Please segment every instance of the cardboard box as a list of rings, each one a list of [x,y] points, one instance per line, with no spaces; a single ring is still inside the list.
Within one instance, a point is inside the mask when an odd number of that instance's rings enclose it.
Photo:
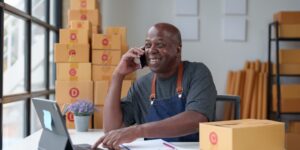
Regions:
[[[279,52],[279,63],[282,64],[300,64],[300,49],[281,49]]]
[[[300,134],[298,133],[286,133],[286,150],[299,150],[300,148],[300,142],[299,144]]]
[[[267,120],[261,120],[247,119],[245,120],[239,120],[225,121],[204,123],[200,123],[200,150],[285,150],[285,134],[284,123]]]
[[[77,100],[87,100],[91,102],[93,102],[93,82],[91,81],[56,81],[55,87],[56,91],[56,99],[57,103],[62,104],[68,103],[72,103],[76,101]]]
[[[101,27],[102,29],[101,25],[95,26],[93,24],[92,29],[92,34],[95,34],[102,33],[102,30]]]
[[[97,129],[102,129],[103,127],[103,106],[96,106],[97,110],[94,114],[94,128]]]
[[[111,80],[112,73],[113,73],[116,67],[117,66],[106,66],[96,65],[92,65],[92,79],[93,81],[106,80]]]
[[[111,80],[113,72],[114,71],[116,66],[110,66],[94,65],[93,63],[92,68],[92,79],[93,81],[106,80]]]
[[[100,81],[95,81],[94,86],[94,104],[97,105],[103,106],[105,101],[105,99],[107,95],[110,83],[110,81],[108,80],[104,80]],[[129,90],[132,84],[132,81],[130,80],[124,80],[122,86],[121,94],[121,98],[126,97]]]
[[[106,34],[111,35],[115,35],[120,34],[121,36],[121,50],[123,55],[128,49],[127,40],[127,31],[126,27],[115,27],[109,26],[111,27],[107,27],[106,30]]]
[[[129,49],[129,47],[126,42],[126,46],[123,47],[122,45],[121,50],[122,55],[124,55]]]
[[[300,64],[280,64],[279,66],[280,74],[293,75],[299,75],[300,73]],[[276,72],[276,66],[277,65],[273,64],[273,73],[275,76]]]
[[[292,133],[296,133],[300,134],[300,121],[299,120],[297,121],[289,121],[288,126],[288,132]],[[299,139],[300,141],[300,138]]]
[[[121,51],[119,50],[93,50],[92,53],[92,62],[93,64],[106,65],[116,65],[120,62],[121,56]]]
[[[89,30],[79,29],[60,29],[60,36],[59,40],[60,44],[89,44],[88,31]]]
[[[57,63],[56,66],[56,74],[57,80],[62,81],[90,81],[91,79],[91,63]]]
[[[300,84],[282,84],[280,85],[281,91],[281,98],[290,99],[300,99]],[[274,97],[276,93],[277,95],[277,89],[276,91],[277,87],[276,84],[273,84],[273,95]]]
[[[284,38],[300,38],[300,24],[283,24],[279,25],[279,37]]]
[[[130,88],[133,83],[133,81],[131,80],[123,80],[122,89],[121,94],[121,98],[126,97]]]
[[[99,10],[96,9],[92,10],[86,10],[80,9],[82,10],[69,10],[68,13],[68,23],[70,26],[70,21],[75,20],[85,20],[90,21],[93,26],[97,26],[97,25],[101,24],[100,17],[101,19],[101,15],[99,11]]]
[[[105,101],[105,99],[107,95],[110,83],[110,80],[103,80],[101,81],[95,81],[94,84],[94,104],[97,105],[103,106]]]
[[[98,8],[97,1],[95,0],[71,0],[70,3],[70,9],[76,9],[74,10],[79,9],[94,9]]]
[[[136,72],[134,72],[130,74],[125,77],[125,80],[136,80],[137,77]]]
[[[293,113],[294,112],[299,112],[300,104],[300,84],[292,84],[284,85],[286,84],[281,84],[281,112]],[[273,111],[277,111],[277,89],[276,85],[273,85],[272,91],[273,89],[273,96],[272,94],[273,99],[272,103]]]
[[[280,11],[282,12],[275,13],[273,17],[274,21],[277,21],[281,24],[300,24],[300,11]]]
[[[92,26],[90,22],[86,20],[72,20],[74,21],[70,21],[70,28],[73,29],[83,29],[88,30],[89,39],[91,39],[92,33]]]
[[[107,49],[114,50],[120,50],[121,48],[121,36],[119,34],[115,35],[96,34],[93,34],[92,41],[92,49],[102,49],[109,50]]]
[[[55,44],[54,53],[54,62],[58,63],[71,62],[85,63],[89,62],[90,59],[89,56],[90,55],[89,44],[61,44],[57,43]]]
[[[65,120],[66,118],[66,127],[69,129],[74,129],[75,127],[74,118],[74,114],[70,112],[69,111],[66,115]],[[93,128],[92,127],[92,117],[90,117],[89,124],[89,129]]]

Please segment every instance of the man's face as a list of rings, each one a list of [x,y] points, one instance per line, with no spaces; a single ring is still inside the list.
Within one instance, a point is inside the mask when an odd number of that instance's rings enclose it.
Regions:
[[[145,52],[148,64],[148,65],[153,72],[160,74],[168,74],[173,71],[174,71],[174,68],[177,69],[178,61],[180,61],[180,50],[179,46],[178,41],[176,41],[174,37],[172,37],[173,34],[167,31],[160,28],[152,27],[148,32],[147,37],[145,41]]]

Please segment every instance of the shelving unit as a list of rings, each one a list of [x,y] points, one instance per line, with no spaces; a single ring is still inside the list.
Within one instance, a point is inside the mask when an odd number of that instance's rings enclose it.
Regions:
[[[280,43],[283,42],[300,42],[300,37],[294,38],[284,38],[279,36],[279,28],[280,24],[277,22],[273,22],[269,24],[269,28],[268,39],[269,37],[268,46],[268,91],[267,95],[268,99],[268,118],[273,119],[275,119],[279,121],[290,120],[300,120],[300,109],[299,107],[299,112],[291,112],[293,113],[282,112],[281,104],[282,100],[281,85],[281,77],[299,77],[300,80],[300,74],[288,74],[280,73],[279,55],[280,47]],[[273,110],[273,92],[272,87],[275,82],[276,84],[276,88],[277,92],[276,96],[277,100],[277,109],[275,113]],[[275,74],[273,74],[272,55],[272,50],[275,49],[275,64],[276,70]],[[275,47],[272,47],[274,43],[272,42],[275,42]],[[276,34],[271,34],[274,33]]]

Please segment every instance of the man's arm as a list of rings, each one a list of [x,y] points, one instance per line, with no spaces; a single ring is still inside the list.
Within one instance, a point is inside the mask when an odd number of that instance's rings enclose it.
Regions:
[[[105,99],[104,108],[103,123],[104,121],[104,132],[108,132],[112,130],[121,128],[123,123],[123,114],[122,114],[120,98],[121,94],[122,83],[126,75],[138,69],[139,65],[134,62],[134,58],[138,58],[145,53],[144,52],[144,51],[138,48],[133,48],[123,55],[120,61],[120,62],[114,71],[108,93]]]
[[[162,138],[175,137],[182,136],[193,133],[199,131],[199,122],[206,122],[208,121],[206,117],[202,114],[198,112],[192,111],[186,111],[179,114],[163,120],[154,122],[147,123],[139,125],[138,126],[140,133],[140,137],[151,138]]]
[[[112,130],[117,129],[122,127],[122,117],[123,117],[121,109],[120,99],[122,83],[123,82],[124,76],[114,73],[112,76],[112,78],[108,92],[108,93],[105,100],[104,109],[104,114],[106,115],[103,115],[104,123],[104,132],[107,132]]]
[[[137,125],[110,131],[104,136],[99,139],[93,146],[95,149],[99,144],[103,143],[104,146],[111,149],[120,149],[119,145],[123,143],[128,143],[133,141],[138,138],[162,138],[175,137],[187,135],[199,131],[199,122],[207,122],[207,118],[199,112],[191,111],[186,111],[169,118],[164,119],[164,120]]]

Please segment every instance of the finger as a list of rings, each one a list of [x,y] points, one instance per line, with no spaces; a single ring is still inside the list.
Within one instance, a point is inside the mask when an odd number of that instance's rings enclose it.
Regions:
[[[112,145],[113,141],[112,143],[113,132],[108,132],[110,133],[106,134],[106,137],[102,142],[106,147],[111,149],[114,147]]]
[[[114,149],[118,149],[117,150],[121,149],[120,144],[121,144],[120,141],[115,141],[113,144]]]
[[[105,136],[101,136],[103,137],[99,138],[98,142],[97,140],[95,144],[94,142],[94,145],[90,148],[95,149],[102,143],[105,138]]]
[[[130,52],[135,54],[139,56],[144,54],[144,50],[143,50],[140,48],[132,48],[131,47]]]
[[[144,45],[139,48],[144,51],[145,50],[145,46]]]

